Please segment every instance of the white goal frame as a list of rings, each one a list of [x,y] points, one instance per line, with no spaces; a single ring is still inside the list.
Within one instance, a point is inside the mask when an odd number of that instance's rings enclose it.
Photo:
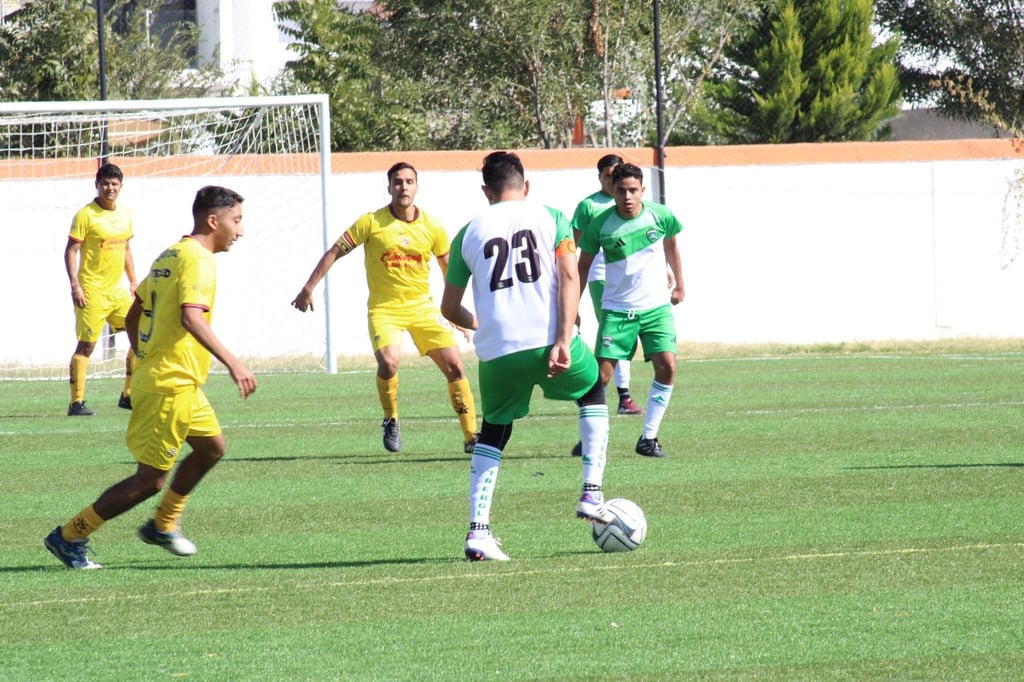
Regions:
[[[329,231],[329,193],[328,182],[331,171],[330,124],[329,98],[325,93],[285,96],[219,97],[167,99],[155,100],[104,100],[88,101],[0,103],[0,118],[15,119],[1,134],[17,125],[17,116],[24,115],[27,121],[38,121],[43,114],[53,114],[54,118],[74,116],[91,117],[102,127],[103,141],[107,140],[106,115],[116,116],[137,113],[144,116],[150,113],[157,119],[163,114],[169,117],[176,112],[182,115],[189,110],[204,111],[223,111],[295,106],[311,107],[316,110],[318,130],[310,132],[310,139],[315,135],[318,140],[320,242],[325,252],[332,243]],[[40,168],[47,164],[99,162],[100,158],[90,153],[82,158],[67,154],[67,148],[49,159],[46,151],[34,152],[30,149],[15,148],[0,137],[0,164],[39,164]],[[333,348],[329,281],[325,279],[323,312],[324,334],[324,364],[328,373],[337,373],[337,361]],[[70,300],[50,300],[48,296],[35,304],[40,316],[70,317]],[[0,181],[7,185],[8,197],[18,197],[17,180],[26,183],[38,183],[47,181],[45,173],[40,177],[14,177],[0,173]],[[79,173],[74,178],[76,197],[79,207],[89,201],[92,178]],[[212,171],[208,178],[198,173],[194,178],[196,188],[204,184],[230,184],[230,171]],[[152,259],[150,255],[142,255],[135,252],[135,266],[138,278],[143,277]],[[63,279],[63,273],[49,269],[53,264],[47,260],[45,273],[39,273],[39,277]],[[110,149],[104,144],[102,155],[117,163],[120,157],[117,149]],[[66,240],[72,213],[62,217],[62,240]],[[66,343],[69,358],[74,345],[73,328],[68,326]],[[126,170],[126,191],[137,180]],[[294,283],[297,292],[308,271]],[[55,240],[54,229],[48,225],[48,239]],[[10,230],[26,229],[26,225],[11,224]],[[136,223],[136,239],[145,227]],[[214,158],[227,159],[233,155],[221,153]],[[21,221],[12,219],[11,223],[30,222],[19,216]],[[236,248],[240,250],[246,247],[245,239]],[[252,205],[252,199],[260,199],[243,193]],[[295,173],[308,176],[312,174],[302,170]],[[233,258],[228,258],[224,261],[226,268]],[[180,214],[180,206],[174,205],[174,210]],[[310,254],[310,263],[315,262],[314,254]],[[151,158],[159,157],[159,153],[152,153]],[[66,182],[68,177],[55,176]],[[240,172],[236,177],[243,177],[246,173]],[[0,360],[0,371],[5,363]],[[135,158],[144,159],[145,154]],[[289,154],[278,154],[285,158]],[[19,258],[16,252],[12,258]],[[0,191],[0,201],[4,195]],[[240,151],[239,156],[247,155]]]

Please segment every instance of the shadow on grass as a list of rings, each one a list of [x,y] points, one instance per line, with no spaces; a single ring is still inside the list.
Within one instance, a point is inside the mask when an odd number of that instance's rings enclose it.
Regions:
[[[906,465],[869,466],[853,467],[844,467],[845,469],[854,470],[883,470],[906,469],[946,469],[969,468],[1020,468],[1024,467],[1024,463],[1018,462],[1007,462],[1003,463],[984,463],[962,464],[928,464]]]
[[[103,564],[102,572],[121,571],[241,570],[306,570],[329,569],[362,568],[380,566],[419,565],[441,565],[466,561],[458,557],[427,557],[422,558],[388,559],[353,561],[333,561],[298,563],[272,563],[200,564],[193,565],[184,562],[166,563],[144,563],[134,562]],[[41,571],[68,571],[72,570],[55,563],[48,563],[33,566],[7,567],[0,566],[0,574],[9,573],[33,573]]]

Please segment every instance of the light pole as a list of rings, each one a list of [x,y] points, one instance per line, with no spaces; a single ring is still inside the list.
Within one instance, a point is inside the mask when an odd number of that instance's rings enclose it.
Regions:
[[[96,0],[97,24],[98,46],[99,62],[99,100],[107,100],[106,58],[105,53],[105,34],[104,25],[105,5],[104,0]],[[107,127],[104,122],[101,131],[101,153],[100,164],[105,163],[108,157],[108,142]]]
[[[658,181],[658,202],[664,204],[665,200],[664,145],[664,100],[662,67],[660,19],[660,0],[653,0],[654,46],[656,109],[656,157]]]

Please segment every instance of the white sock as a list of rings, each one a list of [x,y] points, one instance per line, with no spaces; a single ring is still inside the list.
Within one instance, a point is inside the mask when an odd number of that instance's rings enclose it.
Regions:
[[[582,444],[582,475],[584,484],[602,485],[603,475],[605,467],[609,434],[609,421],[607,404],[579,406],[579,424],[580,440]]]
[[[629,360],[619,360],[614,367],[613,374],[613,378],[615,385],[618,389],[629,389],[631,376],[631,365]]]
[[[664,415],[670,402],[673,387],[653,381],[648,397],[646,413],[642,433],[644,439],[656,438]]]
[[[471,460],[469,488],[469,519],[471,524],[475,523],[488,525],[495,486],[502,455],[502,451],[490,446],[478,443],[475,447]]]

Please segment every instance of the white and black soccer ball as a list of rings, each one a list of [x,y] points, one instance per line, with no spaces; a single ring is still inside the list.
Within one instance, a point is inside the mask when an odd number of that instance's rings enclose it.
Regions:
[[[615,518],[609,524],[596,520],[592,521],[592,536],[599,548],[606,552],[623,552],[635,550],[643,543],[647,533],[647,522],[644,512],[637,504],[630,500],[622,498],[614,498],[604,502],[605,509],[613,514]]]

